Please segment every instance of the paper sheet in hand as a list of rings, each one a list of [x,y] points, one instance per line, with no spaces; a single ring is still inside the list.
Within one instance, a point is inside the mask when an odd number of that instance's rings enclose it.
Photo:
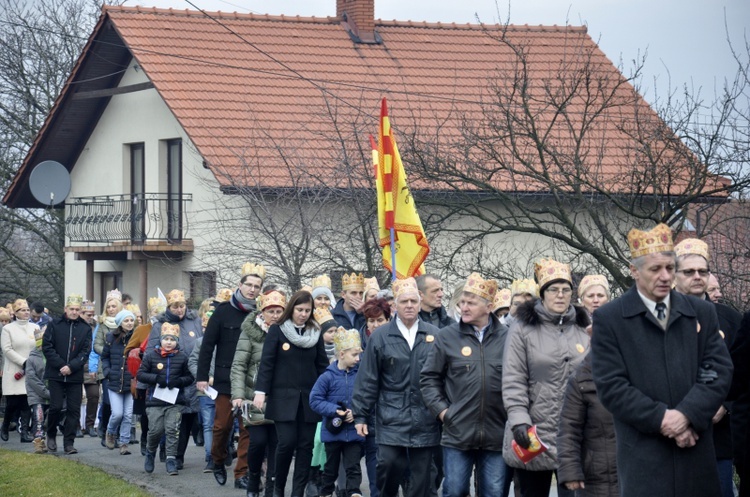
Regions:
[[[175,404],[179,392],[179,388],[165,388],[157,386],[153,392],[153,398],[161,400],[170,404]]]
[[[216,391],[212,386],[207,386],[204,392],[207,396],[213,400],[216,400],[218,393],[217,389]]]

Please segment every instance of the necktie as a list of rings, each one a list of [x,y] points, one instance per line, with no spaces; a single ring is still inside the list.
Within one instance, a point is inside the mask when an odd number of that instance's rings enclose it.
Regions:
[[[661,321],[665,320],[666,316],[665,312],[666,310],[666,305],[664,302],[660,302],[656,304],[655,308],[657,312],[657,319]]]

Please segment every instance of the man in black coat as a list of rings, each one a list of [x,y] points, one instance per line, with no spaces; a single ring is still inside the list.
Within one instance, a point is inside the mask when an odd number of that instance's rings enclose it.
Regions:
[[[442,300],[444,293],[442,283],[439,278],[431,274],[424,274],[415,278],[419,292],[421,302],[420,306],[419,319],[438,328],[443,328],[455,324],[456,321],[449,316],[445,308],[442,304]]]
[[[470,478],[474,467],[484,495],[503,495],[506,471],[502,453],[505,424],[507,417],[502,401],[502,366],[507,329],[491,311],[494,297],[497,291],[497,281],[485,280],[477,273],[472,273],[464,287],[459,305],[462,314],[461,321],[441,329],[421,372],[421,386],[424,402],[436,418],[443,423],[442,438],[444,479],[443,497],[470,495]]]
[[[709,281],[709,252],[708,245],[701,240],[694,238],[686,238],[675,246],[676,261],[675,290],[686,295],[690,295],[713,303],[719,320],[720,334],[728,351],[732,352],[742,317],[738,312],[723,304],[711,302],[707,293]],[[721,497],[733,497],[733,459],[732,436],[730,424],[730,413],[732,409],[732,403],[725,400],[719,408],[713,419],[713,433],[714,443],[721,487]]]
[[[368,433],[367,421],[376,409],[376,440],[378,444],[377,467],[377,484],[381,497],[395,497],[407,469],[411,470],[407,497],[426,497],[430,492],[430,471],[433,452],[439,443],[439,428],[437,418],[430,413],[423,401],[419,383],[421,370],[439,332],[438,328],[418,320],[419,304],[419,294],[413,277],[393,282],[397,316],[393,321],[376,329],[371,335],[355,381],[352,404],[355,426],[359,435],[365,437]]]
[[[57,450],[56,437],[61,411],[66,408],[63,432],[63,446],[65,454],[77,454],[74,444],[79,422],[84,376],[84,368],[88,366],[88,357],[91,349],[92,329],[80,316],[83,297],[73,294],[68,296],[63,316],[54,320],[48,325],[43,337],[42,350],[46,360],[44,377],[47,381],[50,394],[50,407],[48,412],[46,444],[49,451],[53,452]]]
[[[593,317],[592,356],[593,376],[601,403],[613,414],[617,439],[617,465],[622,497],[657,495],[661,497],[714,497],[721,494],[712,437],[712,419],[729,391],[733,369],[728,352],[721,339],[716,311],[711,303],[672,291],[676,263],[669,226],[661,224],[649,232],[632,229],[628,236],[632,259],[630,269],[636,285],[619,298],[595,311]]]
[[[205,392],[209,385],[209,373],[215,350],[214,376],[212,386],[218,393],[215,403],[215,415],[211,453],[214,464],[213,474],[219,485],[225,485],[227,478],[225,462],[228,456],[227,445],[233,425],[233,410],[231,402],[231,367],[241,330],[242,323],[249,313],[256,309],[256,299],[260,293],[265,275],[265,268],[261,265],[247,263],[243,266],[239,288],[235,291],[229,301],[219,304],[208,321],[199,354],[196,384],[198,390]],[[247,452],[249,445],[249,435],[243,424],[240,422],[240,436],[237,452],[238,460],[234,471],[236,488],[247,488]]]

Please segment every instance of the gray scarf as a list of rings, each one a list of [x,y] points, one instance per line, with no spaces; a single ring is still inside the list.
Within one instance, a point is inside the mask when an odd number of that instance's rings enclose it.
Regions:
[[[280,329],[288,341],[298,347],[307,349],[315,346],[318,342],[320,335],[320,330],[314,327],[305,329],[303,334],[299,334],[290,318],[280,325]]]

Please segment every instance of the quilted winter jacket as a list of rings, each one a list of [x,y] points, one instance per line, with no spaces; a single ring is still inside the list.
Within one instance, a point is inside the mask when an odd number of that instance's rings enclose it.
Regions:
[[[186,387],[194,384],[194,378],[188,369],[188,357],[178,348],[163,357],[160,352],[160,347],[146,351],[136,377],[138,381],[148,385],[146,400],[146,407],[164,406],[169,404],[153,397],[153,390],[158,385],[157,379],[166,379],[167,388],[180,388],[175,404],[187,406],[188,402],[185,393]]]
[[[584,308],[571,305],[564,314],[554,314],[546,310],[541,300],[526,302],[516,313],[517,320],[511,325],[505,347],[503,378],[503,401],[508,417],[505,428],[503,454],[506,461],[512,467],[535,471],[555,470],[557,466],[557,453],[556,442],[558,425],[565,389],[568,379],[589,351],[589,336],[584,330],[589,323],[589,317]],[[536,425],[539,438],[548,446],[549,450],[525,464],[516,457],[511,447],[512,428],[520,424]]]
[[[31,406],[38,404],[50,404],[50,396],[46,381],[44,379],[45,360],[41,349],[35,348],[30,354],[26,362],[25,369],[26,373],[25,377],[28,405]]]
[[[102,362],[102,371],[104,376],[108,381],[107,386],[108,390],[118,393],[122,393],[130,391],[131,374],[127,367],[125,353],[126,346],[133,331],[126,333],[121,332],[118,336],[111,333],[106,334],[103,352],[100,358]]]
[[[327,427],[327,419],[335,416],[341,402],[350,409],[354,385],[358,370],[358,365],[348,371],[339,369],[337,360],[327,367],[326,371],[318,378],[310,393],[310,406],[312,410],[324,417],[321,427],[321,439],[322,443],[331,442],[365,442],[364,438],[357,435],[354,423],[345,423],[344,428],[337,434],[331,433]]]

